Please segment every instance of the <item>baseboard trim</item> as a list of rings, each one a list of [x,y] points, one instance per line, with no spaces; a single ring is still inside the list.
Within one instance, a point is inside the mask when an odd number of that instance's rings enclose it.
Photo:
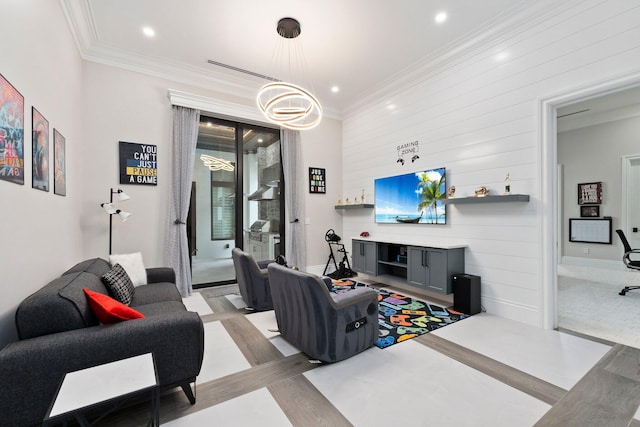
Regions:
[[[579,257],[563,256],[561,260],[563,265],[567,265],[583,267],[597,268],[615,270],[620,271],[624,271],[625,268],[622,260],[607,260],[603,259],[583,258]]]

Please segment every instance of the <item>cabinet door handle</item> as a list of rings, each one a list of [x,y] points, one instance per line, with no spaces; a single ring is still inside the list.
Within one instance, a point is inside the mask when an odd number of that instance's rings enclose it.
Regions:
[[[427,254],[426,250],[425,252],[424,250],[422,253],[422,266],[424,267],[428,267]]]

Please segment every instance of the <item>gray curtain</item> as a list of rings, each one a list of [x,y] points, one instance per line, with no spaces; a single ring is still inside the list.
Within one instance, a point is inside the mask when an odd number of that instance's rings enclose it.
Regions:
[[[190,201],[191,186],[194,166],[194,158],[196,148],[200,111],[192,109],[173,105],[172,118],[173,123],[172,134],[173,149],[172,186],[170,197],[167,250],[168,265],[174,268],[176,275],[176,284],[180,294],[184,297],[190,296],[192,289],[191,273],[189,259],[186,223]]]
[[[302,158],[300,146],[300,132],[286,129],[282,129],[281,134],[282,159],[285,185],[285,204],[287,223],[285,229],[286,236],[285,243],[287,264],[304,271],[306,267],[305,228],[304,222],[305,218],[304,200],[305,194],[305,178],[302,166]]]

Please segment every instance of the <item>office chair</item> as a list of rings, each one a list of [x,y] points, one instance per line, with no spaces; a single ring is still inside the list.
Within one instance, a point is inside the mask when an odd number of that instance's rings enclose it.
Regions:
[[[635,253],[640,254],[640,249],[632,249],[623,231],[619,229],[615,231],[619,236],[624,247],[625,252],[623,256],[623,261],[626,267],[631,269],[640,270],[640,260],[630,260],[630,254]],[[628,291],[636,289],[640,289],[640,286],[626,286],[620,291],[619,295],[624,296]]]

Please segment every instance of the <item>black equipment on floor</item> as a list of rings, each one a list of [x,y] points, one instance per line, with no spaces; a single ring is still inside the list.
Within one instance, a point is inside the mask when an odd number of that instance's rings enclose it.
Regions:
[[[456,311],[471,315],[477,314],[481,312],[481,302],[480,295],[481,289],[480,280],[480,276],[465,274],[457,274],[453,276],[453,284],[454,302],[453,307]]]
[[[333,229],[329,229],[325,235],[325,241],[329,244],[330,254],[324,270],[323,274],[334,279],[338,279],[354,277],[358,274],[352,270],[348,258],[348,253],[345,248],[344,244],[340,243],[341,237],[335,233]],[[335,271],[327,275],[327,270],[331,262],[332,260],[335,267]],[[342,258],[338,265],[338,263],[334,254],[334,250],[338,253],[342,253]]]
[[[615,231],[619,236],[621,240],[624,247],[625,252],[623,256],[623,261],[626,267],[631,269],[640,270],[640,259],[632,260],[630,258],[631,253],[640,254],[640,249],[632,249],[624,233],[621,229]],[[631,290],[640,289],[640,286],[625,286],[618,294],[624,296],[627,292]]]

